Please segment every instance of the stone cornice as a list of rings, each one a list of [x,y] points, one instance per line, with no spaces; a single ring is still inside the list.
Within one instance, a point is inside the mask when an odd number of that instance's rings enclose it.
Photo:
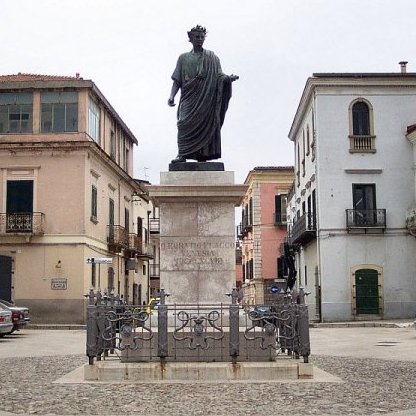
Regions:
[[[147,187],[150,197],[158,207],[160,203],[169,202],[208,202],[224,202],[233,203],[235,207],[240,206],[244,195],[247,189],[247,185],[198,185],[192,186],[170,185],[152,185]]]

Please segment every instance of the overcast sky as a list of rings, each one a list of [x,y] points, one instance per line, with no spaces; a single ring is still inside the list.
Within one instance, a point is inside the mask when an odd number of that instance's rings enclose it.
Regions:
[[[198,24],[205,26],[209,32],[204,47],[215,52],[220,59],[224,73],[240,75],[240,80],[233,84],[233,95],[222,131],[223,162],[227,171],[235,171],[236,182],[243,182],[249,170],[256,166],[285,166],[294,164],[293,147],[287,136],[306,80],[315,72],[400,72],[398,61],[409,61],[408,72],[416,72],[416,0],[205,0],[1,0],[1,37],[0,74],[28,73],[75,76],[78,71],[84,79],[92,79],[140,141],[134,152],[134,176],[158,184],[160,171],[167,171],[169,163],[177,154],[176,133],[176,108],[168,107],[167,102],[172,82],[171,77],[179,54],[192,49],[186,34],[189,29]]]

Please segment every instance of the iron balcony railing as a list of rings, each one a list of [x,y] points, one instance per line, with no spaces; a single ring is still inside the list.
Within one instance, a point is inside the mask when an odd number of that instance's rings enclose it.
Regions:
[[[252,228],[253,226],[251,217],[243,215],[245,216],[242,217],[242,221],[237,227],[237,236],[240,238],[244,238],[248,233],[252,231]]]
[[[38,212],[27,212],[23,213],[0,213],[0,234],[4,235],[7,234],[19,234],[44,235],[44,229],[45,217],[44,213]]]
[[[159,234],[160,232],[160,218],[150,218],[149,221],[149,230],[151,234]]]
[[[378,228],[382,229],[386,228],[386,209],[363,210],[351,209],[346,209],[346,219],[347,229],[358,228],[365,228],[363,229],[372,228]]]
[[[111,251],[117,251],[123,248],[125,249],[129,247],[128,232],[123,226],[117,225],[107,225],[107,240],[109,247]]]
[[[305,213],[294,223],[290,230],[290,238],[292,244],[299,244],[303,245],[308,243],[316,237],[316,217],[311,213]]]

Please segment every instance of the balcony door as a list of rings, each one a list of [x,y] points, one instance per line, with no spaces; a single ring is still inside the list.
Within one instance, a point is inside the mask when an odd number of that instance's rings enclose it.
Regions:
[[[33,180],[19,180],[17,181],[7,181],[7,194],[6,213],[33,213]]]
[[[354,224],[360,226],[373,225],[376,220],[376,193],[375,184],[353,184],[353,197],[354,219]]]
[[[33,223],[33,180],[11,180],[7,182],[7,199],[6,204],[7,232],[31,232]]]

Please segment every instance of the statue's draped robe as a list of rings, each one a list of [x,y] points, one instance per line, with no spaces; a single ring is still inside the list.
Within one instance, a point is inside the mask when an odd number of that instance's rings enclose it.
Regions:
[[[191,52],[180,55],[172,79],[181,87],[181,95],[178,110],[178,148],[180,157],[202,161],[221,158],[221,137],[220,132],[231,95],[231,82],[230,77],[222,73],[219,58],[211,51],[203,50],[202,54]]]

